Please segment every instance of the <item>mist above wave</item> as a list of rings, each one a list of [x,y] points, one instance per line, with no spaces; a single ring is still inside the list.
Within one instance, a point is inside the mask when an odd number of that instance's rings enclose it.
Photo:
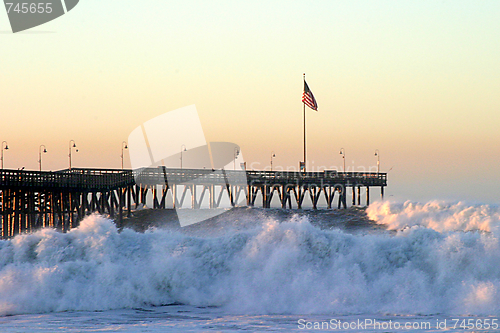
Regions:
[[[384,225],[393,230],[401,229],[406,227],[421,226],[441,232],[450,231],[469,231],[476,230],[488,232],[498,231],[500,224],[500,208],[489,205],[470,205],[462,202],[452,203],[441,201],[432,201],[424,203],[420,203],[409,201],[400,203],[385,201],[372,203],[367,209],[368,217],[380,224]]]

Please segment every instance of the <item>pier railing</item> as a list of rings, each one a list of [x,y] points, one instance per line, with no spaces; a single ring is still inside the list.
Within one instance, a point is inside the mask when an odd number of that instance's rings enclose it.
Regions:
[[[134,170],[134,178],[140,183],[149,184],[171,182],[179,184],[184,183],[193,183],[202,185],[219,184],[227,182],[240,185],[246,182],[250,185],[267,184],[267,185],[306,184],[328,185],[341,184],[361,184],[375,186],[387,186],[387,173],[353,172],[338,172],[335,170],[327,170],[315,172],[273,171],[237,170],[188,169],[168,169],[164,167],[158,168],[147,168],[139,170]]]
[[[93,169],[77,168],[61,170],[55,172],[19,170],[0,170],[0,188],[20,187],[39,188],[59,188],[85,190],[108,190],[133,185],[137,183],[144,184],[188,183],[203,184],[219,184],[223,183],[242,184],[246,182],[250,185],[267,184],[267,185],[302,184],[332,185],[337,184],[363,184],[369,186],[387,186],[387,173],[355,172],[338,172],[334,170],[327,170],[319,172],[310,172],[235,170],[187,169],[171,169],[163,167],[132,170],[100,169]]]
[[[66,189],[91,190],[108,190],[133,184],[134,180],[131,171],[96,169],[80,169],[62,170],[53,172],[18,170],[5,170],[0,170],[0,189],[7,188],[43,188],[47,189],[51,188]]]

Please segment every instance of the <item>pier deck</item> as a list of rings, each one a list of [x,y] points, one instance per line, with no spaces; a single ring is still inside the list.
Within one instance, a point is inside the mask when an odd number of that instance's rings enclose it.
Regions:
[[[370,203],[370,187],[380,187],[382,199],[387,181],[387,173],[343,172],[328,170],[317,172],[299,172],[277,171],[190,169],[171,169],[163,167],[135,170],[95,169],[75,168],[51,172],[22,170],[0,170],[0,215],[3,239],[24,232],[28,232],[43,227],[56,228],[64,232],[77,226],[79,221],[92,212],[108,214],[121,224],[124,212],[129,216],[133,207],[148,203],[154,209],[163,209],[180,207],[185,208],[184,201],[189,196],[191,200],[191,208],[202,208],[205,197],[209,203],[208,208],[220,208],[225,196],[232,206],[243,205],[254,206],[258,197],[262,198],[262,207],[270,208],[273,196],[277,195],[282,208],[303,208],[308,193],[313,210],[317,208],[319,200],[322,196],[328,208],[332,208],[334,199],[337,195],[337,208],[347,207],[347,196],[349,188],[352,195],[352,205],[361,205],[361,189],[366,191],[365,205]]]

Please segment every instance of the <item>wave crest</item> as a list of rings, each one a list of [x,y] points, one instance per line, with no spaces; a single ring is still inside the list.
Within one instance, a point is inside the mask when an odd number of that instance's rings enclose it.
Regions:
[[[117,231],[112,221],[97,215],[87,217],[78,228],[66,234],[45,230],[0,242],[0,314],[10,314],[76,310],[100,310],[180,303],[196,306],[219,306],[236,313],[351,314],[375,313],[412,314],[500,314],[500,248],[498,238],[492,233],[439,232],[426,228],[409,228],[396,234],[349,234],[339,230],[323,230],[310,224],[309,218],[265,219],[243,230],[234,230],[220,237],[189,236],[178,231],[157,229],[142,233],[129,230]],[[389,210],[395,215],[395,207],[381,205],[378,211]]]
[[[442,201],[432,201],[425,203],[418,203],[410,201],[403,203],[398,203],[385,201],[371,204],[367,210],[368,217],[372,220],[380,224],[386,225],[389,229],[396,230],[402,229],[406,227],[421,226],[441,232],[452,231],[469,231],[476,230],[488,232],[493,232],[498,230],[500,223],[500,210],[496,207],[488,205],[469,205],[462,202],[454,203],[449,203]]]

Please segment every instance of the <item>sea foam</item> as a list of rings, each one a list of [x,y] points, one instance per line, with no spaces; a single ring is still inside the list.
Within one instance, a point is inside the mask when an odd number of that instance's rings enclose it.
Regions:
[[[153,229],[141,234],[127,229],[119,233],[112,221],[96,214],[83,219],[79,227],[65,234],[48,229],[0,242],[0,315],[77,310],[102,310],[178,303],[196,306],[217,306],[234,313],[273,314],[352,314],[374,313],[391,314],[475,314],[500,315],[500,242],[494,233],[435,230],[424,226],[416,226],[382,234],[348,233],[339,229],[325,230],[311,224],[314,214],[308,217],[279,219],[269,218],[260,210],[256,221],[243,229],[228,229],[227,233],[216,237],[193,236],[178,230]],[[411,219],[407,214],[399,225],[407,224]],[[383,208],[370,207],[371,214]]]
[[[380,224],[383,224],[394,230],[419,225],[441,232],[446,231],[466,231],[477,230],[489,232],[498,231],[500,224],[500,210],[497,206],[483,205],[470,205],[462,202],[454,203],[442,201],[431,201],[426,203],[422,203],[407,201],[404,203],[399,203],[387,201],[381,201],[374,203],[368,207],[367,213],[370,218]]]

